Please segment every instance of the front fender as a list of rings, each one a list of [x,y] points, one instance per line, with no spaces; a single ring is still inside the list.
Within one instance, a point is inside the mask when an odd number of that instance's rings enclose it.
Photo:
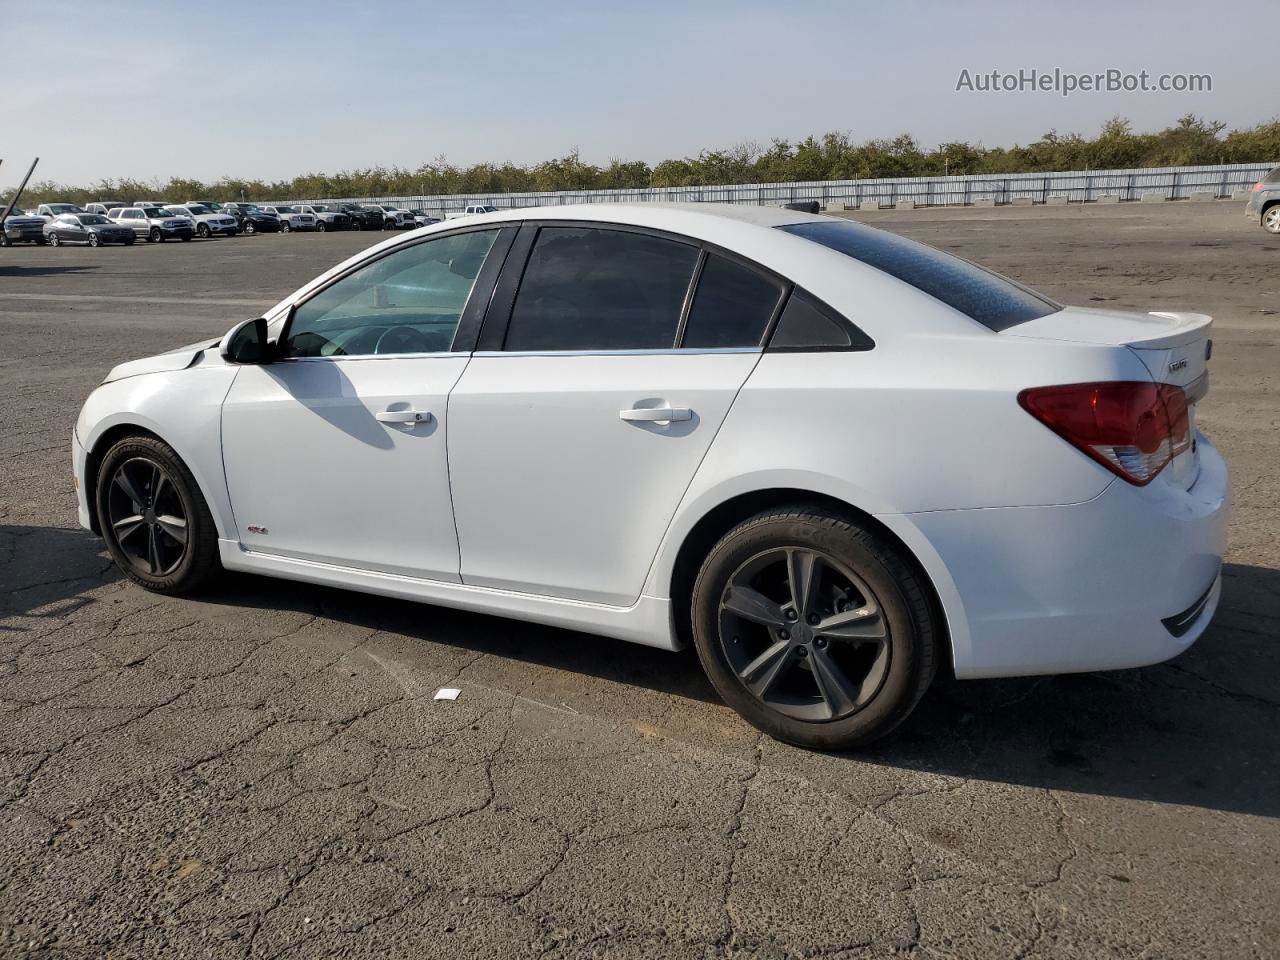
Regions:
[[[221,436],[221,407],[239,369],[218,361],[179,370],[137,376],[102,384],[87,399],[76,422],[75,434],[94,464],[103,456],[112,436],[118,435],[119,428],[130,426],[150,431],[170,445],[191,471],[206,500],[221,539],[238,539],[222,463]],[[94,491],[86,489],[86,495],[92,503]]]

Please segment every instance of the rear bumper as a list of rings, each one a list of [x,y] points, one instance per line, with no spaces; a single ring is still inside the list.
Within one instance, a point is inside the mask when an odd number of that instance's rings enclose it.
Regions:
[[[1189,491],[1159,481],[1141,489],[1117,480],[1091,501],[1065,506],[960,510],[909,515],[910,519],[934,550],[950,582],[940,593],[953,638],[956,675],[963,678],[1014,676],[1130,668],[1160,662],[1180,654],[1204,632],[1217,608],[1220,592],[1220,570],[1226,537],[1228,490],[1226,465],[1214,447],[1200,435],[1200,475]]]
[[[13,242],[36,242],[45,238],[43,225],[21,226],[5,225],[4,230],[5,236]]]

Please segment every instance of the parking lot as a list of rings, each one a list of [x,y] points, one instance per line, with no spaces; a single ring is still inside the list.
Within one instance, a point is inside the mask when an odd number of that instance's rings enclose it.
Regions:
[[[937,684],[899,734],[866,753],[822,756],[763,739],[714,697],[694,657],[478,615],[271,580],[236,577],[201,599],[161,599],[119,579],[97,540],[77,527],[68,438],[81,401],[113,364],[219,334],[385,234],[280,235],[106,248],[11,248],[0,251],[0,927],[0,957],[557,957],[1276,957],[1280,947],[1280,478],[1280,241],[1244,219],[1240,202],[904,211],[850,215],[975,259],[1068,303],[1131,309],[1198,309],[1216,316],[1211,389],[1198,418],[1232,467],[1234,503],[1222,609],[1206,637],[1175,662],[1125,673]],[[456,703],[431,700],[440,686],[460,687]]]

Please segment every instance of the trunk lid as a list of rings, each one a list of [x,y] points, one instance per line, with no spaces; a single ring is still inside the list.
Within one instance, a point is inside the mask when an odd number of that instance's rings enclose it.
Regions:
[[[1207,365],[1211,352],[1212,317],[1200,313],[1160,311],[1141,313],[1066,306],[1061,310],[1005,330],[999,336],[1013,336],[1124,347],[1132,351],[1141,361],[1155,382],[1181,386],[1186,393],[1192,441],[1190,448],[1173,460],[1163,472],[1169,481],[1186,490],[1195,483],[1199,470],[1195,440],[1197,403],[1208,391]]]

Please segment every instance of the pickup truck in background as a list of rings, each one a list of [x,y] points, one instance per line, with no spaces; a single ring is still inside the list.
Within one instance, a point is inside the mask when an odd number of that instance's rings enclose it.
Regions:
[[[466,216],[497,212],[497,208],[489,204],[469,204],[461,211],[448,212],[444,215],[446,219],[453,219]]]

